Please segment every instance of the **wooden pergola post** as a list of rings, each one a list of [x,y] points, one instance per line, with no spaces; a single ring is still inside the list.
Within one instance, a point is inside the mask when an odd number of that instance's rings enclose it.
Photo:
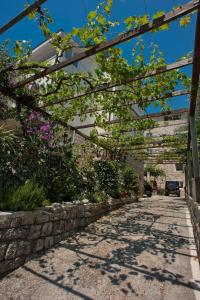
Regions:
[[[193,190],[194,196],[196,201],[200,203],[200,176],[199,161],[198,152],[197,137],[196,130],[195,117],[194,115],[189,117],[190,119],[190,128],[191,140],[192,152],[193,170],[193,176],[194,174],[193,183]]]
[[[194,51],[193,60],[192,81],[192,87],[190,103],[189,118],[189,139],[188,148],[190,148],[190,143],[191,145],[192,150],[193,172],[193,192],[195,199],[199,204],[200,202],[200,176],[199,161],[198,152],[197,137],[195,119],[196,102],[197,98],[199,84],[200,68],[200,9],[198,9],[196,25],[195,40]]]

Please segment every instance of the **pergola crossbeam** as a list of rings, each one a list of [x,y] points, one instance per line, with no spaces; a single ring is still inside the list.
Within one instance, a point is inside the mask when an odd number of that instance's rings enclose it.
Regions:
[[[158,118],[164,116],[172,116],[178,114],[183,114],[188,113],[188,110],[186,109],[179,109],[177,110],[169,111],[158,113],[149,114],[144,116],[137,116],[131,119],[131,121],[138,121],[146,119],[154,118]],[[74,127],[77,129],[83,129],[87,128],[100,127],[98,124],[92,123],[90,124],[82,125]],[[120,120],[118,119],[116,120],[114,120],[105,122],[105,125],[111,125],[115,124],[120,123]]]
[[[146,79],[150,77],[165,73],[176,69],[185,67],[192,64],[194,59],[190,58],[186,58],[181,60],[177,62],[172,63],[145,73],[146,74],[136,76],[131,78],[113,83],[107,83],[93,89],[86,92],[63,99],[62,99],[50,104],[42,105],[41,108],[43,108],[51,106],[56,104],[60,104],[66,102],[77,99],[94,94],[105,91],[109,89],[113,89],[113,88],[139,81],[143,79]],[[117,93],[120,90],[116,90]]]
[[[186,122],[181,122],[181,123],[165,124],[157,126],[151,127],[147,129],[137,129],[137,132],[142,131],[142,132],[144,131],[148,131],[153,129],[167,127],[174,126],[178,126],[187,125],[188,127],[188,123]],[[124,130],[120,130],[119,133],[125,133],[132,132],[136,132],[136,129],[134,128],[129,128],[131,129]],[[99,133],[98,136],[106,137],[111,135],[113,133]]]
[[[167,13],[160,17],[155,19],[151,22],[147,23],[136,29],[131,30],[121,34],[117,37],[109,41],[104,42],[73,57],[57,64],[50,67],[48,69],[41,72],[19,82],[14,86],[15,88],[23,86],[29,83],[45,76],[56,71],[61,69],[74,63],[82,60],[88,57],[95,55],[100,52],[108,49],[143,34],[158,28],[163,25],[167,24],[171,22],[196,10],[200,5],[199,1],[195,0],[183,5]]]
[[[39,8],[43,3],[47,1],[48,0],[38,0],[33,3],[33,4],[29,6],[15,17],[8,22],[0,28],[0,34],[2,34],[6,31],[12,27],[20,21],[25,17],[35,10]]]
[[[116,105],[110,108],[115,109],[122,107],[127,107],[136,104],[146,103],[159,101],[162,100],[174,97],[176,97],[190,94],[190,91],[183,89],[184,90],[179,90],[169,93],[168,93],[161,97],[157,96],[159,97],[152,98],[152,97],[145,100],[132,101],[128,103],[118,106]],[[98,112],[106,111],[107,110],[102,108],[98,107],[100,108],[86,110],[84,113],[80,113],[76,115],[78,116]],[[118,91],[113,91],[116,92],[120,92],[120,90],[116,90]],[[110,109],[109,110],[110,112]]]

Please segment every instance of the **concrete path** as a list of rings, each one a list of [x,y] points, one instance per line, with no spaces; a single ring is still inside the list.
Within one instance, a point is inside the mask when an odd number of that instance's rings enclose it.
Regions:
[[[155,196],[151,198],[141,199],[139,203],[130,204],[103,217],[78,234],[42,255],[35,258],[22,267],[2,279],[0,283],[0,299],[53,300],[79,299],[116,300],[128,299],[135,300],[191,300],[200,299],[200,280],[199,265],[196,257],[196,253],[189,214],[184,199],[159,196]]]

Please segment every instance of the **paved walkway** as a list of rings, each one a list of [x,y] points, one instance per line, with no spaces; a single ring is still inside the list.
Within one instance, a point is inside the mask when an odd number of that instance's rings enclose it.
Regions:
[[[139,203],[130,204],[103,217],[80,233],[50,250],[45,254],[35,258],[22,267],[5,277],[0,283],[0,299],[53,300],[79,299],[116,300],[128,299],[135,300],[191,300],[200,299],[200,278],[199,267],[196,254],[189,214],[184,200],[179,198],[156,196],[149,199],[141,199]]]

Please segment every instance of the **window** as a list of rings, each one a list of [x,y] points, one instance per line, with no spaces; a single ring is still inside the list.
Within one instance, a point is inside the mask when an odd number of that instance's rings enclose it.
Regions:
[[[176,164],[176,171],[183,171],[183,164]]]
[[[149,131],[146,135],[146,137],[152,137],[154,135],[150,132]]]
[[[74,57],[74,54],[72,50],[70,49],[71,50],[67,50],[64,55],[66,59],[70,59],[70,58]],[[75,62],[74,61],[73,66],[77,68],[79,64],[78,60],[77,62]]]

